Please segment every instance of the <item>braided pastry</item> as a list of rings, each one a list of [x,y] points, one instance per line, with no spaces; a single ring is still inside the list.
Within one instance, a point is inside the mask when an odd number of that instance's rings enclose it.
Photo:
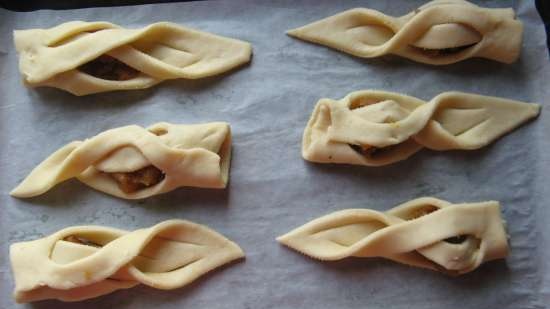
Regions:
[[[165,80],[178,78],[197,79],[220,74],[250,61],[251,47],[249,43],[215,35],[165,22],[155,23],[141,29],[126,29],[107,22],[92,22],[72,21],[47,29],[35,29],[14,31],[15,46],[20,56],[19,68],[28,86],[47,86],[59,88],[77,95],[82,95],[115,90],[126,90],[148,88]]]
[[[228,180],[231,150],[231,136],[229,124],[223,122],[191,125],[176,125],[162,122],[153,125],[147,129],[134,125],[108,130],[90,139],[71,142],[54,153],[34,169],[21,184],[9,194],[20,198],[36,196],[46,192],[58,183],[74,177],[97,190],[125,199],[140,199],[167,192],[182,186],[189,186],[209,188],[224,188]]]
[[[522,23],[515,19],[513,9],[496,9],[482,8],[463,0],[435,0],[424,5],[408,14],[398,18],[386,15],[374,10],[363,8],[352,9],[287,32],[291,36],[307,41],[328,46],[359,57],[370,58],[390,54],[398,55],[418,62],[436,65],[450,64],[473,57],[480,57],[512,64],[519,56],[521,48],[523,28]]]
[[[395,93],[380,91],[366,90],[351,93],[339,101],[328,99],[321,99],[316,106],[304,132],[302,147],[302,154],[305,160],[324,163],[342,163],[373,166],[387,165],[407,158],[424,147],[434,150],[445,150],[458,149],[469,150],[481,148],[539,114],[540,105],[493,97],[457,92],[448,92],[440,94],[428,102],[412,97]]]
[[[50,299],[58,299],[64,301],[78,301],[104,295],[120,289],[126,289],[141,284],[164,290],[179,288],[188,284],[209,271],[245,256],[239,246],[218,233],[205,226],[182,220],[168,220],[149,228],[136,230],[132,232],[98,226],[78,226],[66,228],[46,237],[36,240],[12,244],[10,248],[10,257],[15,280],[14,298],[19,303]]]
[[[475,269],[483,262],[506,257],[508,252],[507,238],[500,215],[500,204],[495,201],[475,203],[454,204],[434,198],[418,198],[384,212],[366,209],[351,209],[339,211],[314,220],[278,238],[279,242],[306,255],[319,260],[340,260],[350,256],[359,257],[383,257],[400,263],[444,272],[455,275],[467,273]]]

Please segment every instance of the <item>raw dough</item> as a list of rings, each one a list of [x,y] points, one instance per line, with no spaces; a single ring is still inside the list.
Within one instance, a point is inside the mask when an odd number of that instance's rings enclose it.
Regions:
[[[191,125],[176,125],[163,122],[152,125],[147,129],[134,125],[108,130],[90,139],[71,142],[54,153],[34,169],[26,179],[9,194],[22,198],[40,195],[59,183],[73,177],[98,190],[124,199],[140,199],[166,192],[182,186],[188,186],[210,188],[224,188],[228,180],[231,151],[231,136],[229,124],[221,122]],[[145,185],[137,186],[134,192],[123,191],[124,187],[117,182],[122,174],[132,178],[138,172],[151,167],[158,169],[162,174],[160,180],[149,186]]]
[[[10,256],[15,282],[14,298],[19,303],[36,301],[46,299],[58,299],[64,301],[78,301],[100,296],[121,289],[126,289],[141,284],[160,289],[175,289],[186,285],[213,269],[245,256],[239,246],[218,233],[205,226],[182,220],[168,220],[149,228],[141,229],[131,232],[98,226],[79,226],[66,228],[42,239],[12,244],[10,248]]]
[[[448,92],[440,94],[428,102],[412,97],[395,93],[371,90],[365,90],[351,93],[339,101],[328,99],[322,99],[318,102],[303,134],[302,155],[306,160],[324,163],[342,163],[375,166],[390,164],[407,158],[424,147],[434,150],[444,150],[459,149],[468,150],[481,148],[539,114],[540,105],[493,97],[457,92]]]
[[[426,197],[413,200],[384,212],[366,209],[351,209],[339,211],[314,220],[278,238],[279,242],[308,256],[322,260],[339,260],[348,257],[382,257],[409,265],[436,270],[455,275],[466,273],[475,269],[483,262],[506,257],[508,253],[507,239],[500,213],[500,204],[495,201],[475,203],[452,204],[439,199]]]
[[[15,46],[20,56],[19,68],[28,86],[49,86],[63,89],[77,95],[81,95],[116,90],[126,90],[148,88],[165,80],[178,78],[197,79],[220,74],[248,62],[251,56],[251,45],[246,42],[219,36],[166,22],[155,23],[141,29],[126,29],[107,22],[94,22],[72,21],[47,29],[15,30],[14,35]],[[98,78],[91,72],[103,73]],[[116,80],[111,80],[105,76],[111,76]],[[95,59],[96,63],[89,65]]]
[[[516,20],[513,9],[496,9],[482,8],[463,0],[435,0],[406,15],[398,18],[386,15],[374,10],[363,8],[355,8],[287,32],[292,37],[331,47],[359,57],[370,58],[390,54],[395,54],[419,62],[436,65],[450,64],[472,57],[481,57],[511,64],[518,58],[521,50],[523,27],[521,22]]]

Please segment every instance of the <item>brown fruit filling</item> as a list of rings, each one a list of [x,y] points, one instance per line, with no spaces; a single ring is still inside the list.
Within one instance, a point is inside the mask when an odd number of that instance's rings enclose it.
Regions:
[[[132,172],[110,173],[109,175],[117,182],[119,187],[123,192],[128,193],[132,193],[141,189],[147,188],[157,184],[164,179],[165,176],[162,171],[154,166],[151,165],[136,171]]]
[[[138,76],[140,72],[113,57],[107,55],[103,55],[99,57],[78,67],[78,70],[85,73],[101,79],[119,81],[123,81],[132,79]]]
[[[371,146],[357,145],[353,144],[349,144],[349,145],[353,150],[362,155],[367,157],[371,157],[377,154],[383,148],[379,148]]]
[[[368,145],[360,145],[348,144],[351,148],[359,154],[363,156],[368,158],[375,159],[379,158],[384,154],[386,154],[394,149],[400,145],[401,144],[397,144],[384,147],[376,147]]]

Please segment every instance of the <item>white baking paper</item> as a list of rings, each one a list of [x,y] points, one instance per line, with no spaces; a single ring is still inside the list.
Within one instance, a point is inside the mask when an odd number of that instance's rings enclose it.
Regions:
[[[255,1],[212,1],[20,13],[0,11],[0,249],[0,308],[135,308],[253,308],[386,308],[501,308],[545,308],[550,302],[550,188],[547,177],[550,173],[550,120],[545,106],[540,117],[479,151],[436,152],[424,150],[403,162],[380,168],[314,164],[301,160],[300,149],[302,131],[317,100],[324,97],[339,99],[350,92],[363,89],[378,89],[400,92],[427,100],[449,89],[503,97],[548,105],[550,72],[543,25],[531,1],[475,1],[485,7],[514,7],[525,28],[521,60],[511,65],[477,59],[438,68],[391,56],[374,59],[362,59],[285,36],[285,31],[354,7],[369,7],[397,17],[418,7],[425,1]],[[17,306],[11,297],[13,282],[8,255],[10,243],[35,239],[72,225],[103,225],[132,230],[172,218],[182,218],[205,224],[240,244],[246,253],[246,259],[213,272],[189,286],[174,291],[162,291],[142,286],[76,304],[47,301]],[[127,27],[142,27],[157,21],[169,21],[210,32],[251,42],[255,53],[251,64],[217,77],[197,81],[173,80],[147,90],[104,93],[80,98],[53,88],[27,89],[21,83],[11,31],[15,29],[48,28],[70,20],[107,21]],[[500,200],[510,236],[511,253],[506,260],[490,262],[472,273],[456,278],[379,259],[351,259],[323,264],[279,245],[274,238],[315,218],[340,209],[354,207],[384,210],[419,196],[434,196],[454,202]],[[142,201],[126,201],[97,192],[73,179],[36,198],[20,200],[7,195],[38,163],[69,141],[87,138],[107,129],[132,124],[147,126],[155,122],[196,123],[222,120],[230,122],[235,139],[230,184],[227,190],[181,189]]]

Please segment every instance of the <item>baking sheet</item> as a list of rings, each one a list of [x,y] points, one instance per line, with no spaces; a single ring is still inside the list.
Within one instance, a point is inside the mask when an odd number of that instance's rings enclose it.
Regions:
[[[5,308],[429,308],[544,308],[550,301],[550,215],[548,182],[550,142],[548,117],[545,108],[538,120],[528,123],[490,146],[477,151],[436,152],[424,150],[404,162],[380,168],[313,164],[303,161],[300,155],[301,134],[316,101],[323,97],[339,99],[353,90],[378,89],[400,92],[428,100],[443,91],[457,90],[548,104],[549,59],[545,47],[544,28],[531,1],[475,1],[483,6],[514,6],[526,29],[521,59],[512,65],[477,59],[442,67],[427,66],[392,56],[365,60],[290,38],[283,32],[353,7],[370,7],[392,15],[402,15],[421,5],[424,1],[234,1],[177,3],[140,6],[23,13],[0,11],[0,141],[0,247],[0,307]],[[17,306],[11,298],[13,283],[8,256],[9,243],[34,239],[71,225],[94,224],[129,229],[143,228],[169,218],[182,218],[208,225],[243,246],[247,259],[215,271],[189,286],[173,291],[161,291],[141,286],[76,304],[47,301]],[[197,81],[173,80],[150,89],[77,97],[53,88],[26,89],[21,83],[11,29],[46,28],[71,20],[105,20],[129,27],[141,27],[156,21],[169,21],[253,43],[254,55],[251,64],[221,76]],[[433,196],[456,202],[495,199],[501,201],[510,236],[511,254],[505,261],[489,262],[473,273],[455,278],[378,259],[351,259],[330,263],[317,262],[277,244],[275,237],[328,212],[351,207],[384,210],[419,196]],[[157,122],[192,123],[225,120],[232,124],[234,146],[230,185],[227,190],[181,189],[142,201],[124,201],[95,191],[72,179],[41,196],[20,201],[7,195],[39,162],[67,142],[88,137],[107,129],[134,123],[145,126]]]

